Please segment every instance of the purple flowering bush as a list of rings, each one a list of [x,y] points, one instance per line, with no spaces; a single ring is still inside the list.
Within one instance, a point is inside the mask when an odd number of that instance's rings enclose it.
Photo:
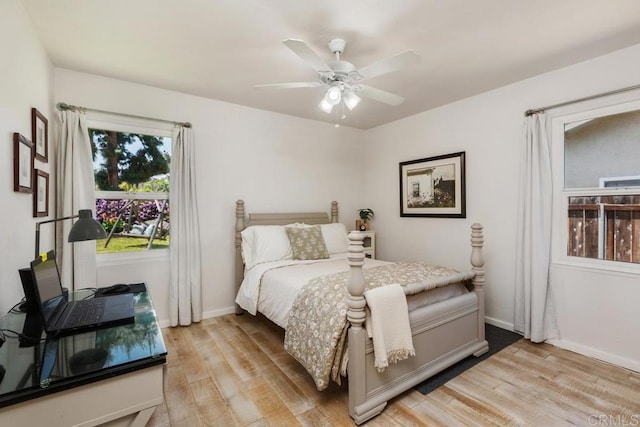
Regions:
[[[154,200],[143,201],[145,200],[136,201],[128,205],[126,200],[119,199],[115,200],[109,199],[96,199],[96,220],[101,223],[107,234],[115,227],[115,233],[123,232],[133,211],[134,215],[130,223],[132,225],[145,225],[146,222],[156,220],[159,214],[159,208],[163,207],[160,200],[157,205]],[[169,207],[167,202],[164,207],[164,212],[163,221],[169,223]],[[119,221],[118,218],[119,215],[124,208],[124,212]]]

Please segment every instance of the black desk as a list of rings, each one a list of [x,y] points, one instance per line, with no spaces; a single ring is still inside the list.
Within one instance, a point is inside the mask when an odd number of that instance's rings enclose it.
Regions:
[[[96,425],[125,417],[131,418],[133,425],[144,426],[156,406],[163,401],[162,388],[163,366],[166,362],[166,349],[154,309],[148,292],[135,293],[135,323],[47,340],[38,315],[12,312],[0,319],[0,328],[4,330],[6,340],[0,349],[0,364],[7,370],[0,384],[0,425]],[[91,297],[92,291],[73,292],[71,298],[81,299]],[[5,330],[11,330],[24,334],[20,338]]]

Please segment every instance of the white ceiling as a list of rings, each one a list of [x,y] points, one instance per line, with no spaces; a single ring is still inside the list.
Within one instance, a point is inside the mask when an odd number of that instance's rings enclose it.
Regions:
[[[291,0],[21,0],[55,66],[91,73],[291,115],[367,129],[532,76],[640,43],[640,1],[632,0]],[[327,47],[329,39],[342,37],[349,42],[342,58],[360,67],[408,49],[422,54],[422,64],[368,80],[365,84],[406,97],[405,102],[395,108],[366,98],[342,120],[317,108],[323,88],[310,88],[265,91],[253,89],[254,84],[316,80],[316,72],[281,43],[286,38],[301,38],[326,61],[333,59]]]

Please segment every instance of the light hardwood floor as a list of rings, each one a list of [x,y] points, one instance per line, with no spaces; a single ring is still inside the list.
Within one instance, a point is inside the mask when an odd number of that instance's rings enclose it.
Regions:
[[[165,404],[157,408],[148,426],[343,426],[355,425],[348,416],[347,401],[347,388],[332,384],[328,391],[318,392],[306,371],[283,350],[283,330],[264,319],[245,314],[241,316],[229,315],[207,320],[193,326],[163,330],[168,352],[165,386]],[[640,426],[640,374],[613,366],[545,344],[534,344],[521,340],[482,362],[425,396],[412,389],[390,402],[382,414],[365,424],[371,426],[453,426],[522,425],[543,426],[570,425],[593,426]]]

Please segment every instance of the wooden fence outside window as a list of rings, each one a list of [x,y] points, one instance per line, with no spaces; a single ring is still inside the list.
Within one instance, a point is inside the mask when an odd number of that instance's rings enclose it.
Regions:
[[[626,195],[619,196],[570,197],[568,209],[568,241],[567,254],[571,256],[637,263],[640,263],[640,195]]]

